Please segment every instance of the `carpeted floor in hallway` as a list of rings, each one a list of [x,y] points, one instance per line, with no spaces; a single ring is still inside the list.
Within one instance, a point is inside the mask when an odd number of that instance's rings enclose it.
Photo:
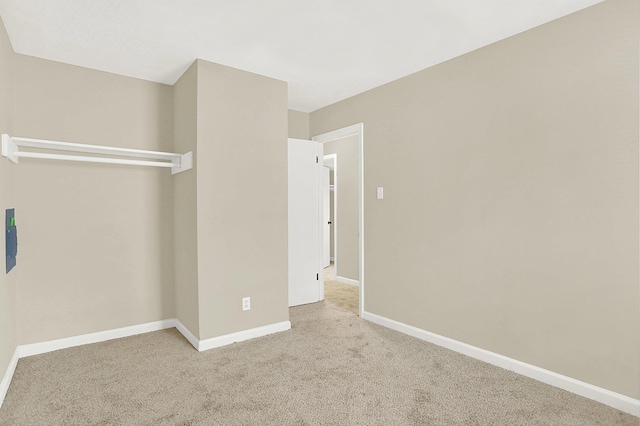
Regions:
[[[290,308],[293,330],[199,353],[174,329],[156,332],[53,352],[20,360],[4,404],[0,410],[0,425],[98,425],[430,425],[639,425],[637,418],[598,403],[365,321],[327,298],[324,302]]]
[[[356,315],[359,313],[359,287],[335,281],[335,265],[332,261],[330,266],[324,269],[325,300]]]

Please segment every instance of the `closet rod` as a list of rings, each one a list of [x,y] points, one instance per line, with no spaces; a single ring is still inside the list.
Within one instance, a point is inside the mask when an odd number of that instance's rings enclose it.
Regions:
[[[30,158],[101,163],[161,167],[171,168],[174,175],[192,168],[192,152],[181,154],[102,146],[35,139],[14,137],[2,134],[2,155],[17,165],[19,157]],[[23,147],[76,152],[103,155],[139,158],[162,161],[147,161],[127,159],[67,155],[19,151],[19,147]]]
[[[131,160],[113,158],[93,157],[68,155],[52,154],[29,152],[19,152],[15,155],[20,158],[26,158],[47,159],[69,161],[87,162],[112,164],[135,165],[143,166],[162,167],[170,168],[174,166],[172,163],[167,162]]]

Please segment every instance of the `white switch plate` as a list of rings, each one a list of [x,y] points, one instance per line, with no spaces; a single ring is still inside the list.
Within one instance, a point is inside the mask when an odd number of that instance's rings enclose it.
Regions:
[[[250,297],[246,297],[242,299],[242,305],[243,311],[251,310],[250,309]]]
[[[377,187],[377,199],[383,199],[383,187]]]

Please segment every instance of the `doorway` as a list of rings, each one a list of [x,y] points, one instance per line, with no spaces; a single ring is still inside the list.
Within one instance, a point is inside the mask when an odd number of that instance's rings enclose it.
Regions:
[[[363,124],[361,123],[312,137],[312,140],[318,142],[324,146],[322,152],[326,155],[337,154],[334,169],[334,218],[332,222],[334,235],[334,253],[335,281],[358,287],[358,310],[359,316],[363,317],[365,302],[364,279],[364,180],[363,176],[364,170],[363,151]],[[339,166],[340,154],[331,152],[325,149],[335,142],[336,147],[341,141],[350,141],[355,144],[355,149],[357,157],[352,167],[352,178],[355,182],[350,198],[346,187],[340,188],[340,184],[336,179],[336,169],[340,169],[340,176],[344,177],[348,170]],[[352,207],[354,219],[351,226],[347,227],[340,219],[337,208],[339,204],[336,194],[342,191],[341,196],[343,211],[345,207]],[[345,232],[349,227],[352,232],[351,237]],[[345,205],[345,199],[347,203],[351,202],[351,206]],[[324,260],[324,250],[322,254]]]
[[[352,168],[353,180],[357,182],[352,193],[353,210],[357,212],[355,220],[350,228],[354,231],[355,239],[351,237],[352,249],[345,250],[338,247],[340,241],[344,242],[348,240],[335,235],[336,248],[334,255],[339,268],[336,272],[336,280],[357,287],[357,313],[361,318],[365,311],[364,260],[364,197],[363,124],[361,123],[313,137],[311,141],[290,138],[288,142],[288,209],[289,307],[324,300],[324,267],[325,263],[324,248],[324,225],[327,221],[323,217],[323,181],[321,177],[324,166],[323,145],[349,138],[355,139],[357,158],[355,164]],[[351,255],[353,259],[345,261],[341,253]],[[335,226],[333,230],[337,231],[341,227]],[[344,187],[341,193],[345,194]]]

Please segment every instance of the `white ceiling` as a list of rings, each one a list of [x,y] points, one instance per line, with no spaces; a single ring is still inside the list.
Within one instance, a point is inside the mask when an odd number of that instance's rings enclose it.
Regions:
[[[602,1],[598,0],[82,0],[0,0],[0,11],[15,52],[172,85],[196,58],[204,59],[289,82],[289,108],[309,112]]]

